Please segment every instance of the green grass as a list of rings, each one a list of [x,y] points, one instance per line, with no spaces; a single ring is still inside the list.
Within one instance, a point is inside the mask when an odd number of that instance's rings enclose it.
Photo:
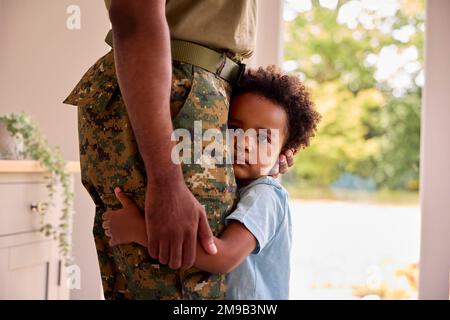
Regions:
[[[344,190],[337,192],[325,188],[303,187],[294,186],[289,184],[285,186],[289,193],[291,199],[311,200],[334,201],[339,201],[358,202],[380,204],[419,206],[419,194],[417,191],[395,190],[388,190],[384,189],[373,192],[356,191]]]

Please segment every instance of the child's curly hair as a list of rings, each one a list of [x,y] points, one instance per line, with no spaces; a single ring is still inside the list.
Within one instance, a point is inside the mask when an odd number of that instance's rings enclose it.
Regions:
[[[321,118],[320,114],[316,111],[310,97],[310,93],[298,77],[291,75],[283,74],[276,66],[272,65],[265,68],[260,67],[256,70],[248,69],[243,75],[239,82],[233,89],[233,97],[249,92],[258,94],[274,102],[279,105],[286,111],[288,119],[288,135],[283,148],[295,150],[309,146],[310,138],[314,136],[317,129],[317,125]]]

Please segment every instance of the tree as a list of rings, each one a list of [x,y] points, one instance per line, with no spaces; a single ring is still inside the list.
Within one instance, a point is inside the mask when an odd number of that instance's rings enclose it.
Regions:
[[[286,0],[285,59],[284,68],[299,75],[311,89],[318,111],[324,116],[310,148],[300,152],[289,181],[299,180],[308,185],[328,187],[344,173],[348,173],[374,180],[380,188],[417,188],[419,162],[420,112],[421,97],[424,26],[424,0],[383,1],[361,0],[342,1],[332,0],[312,1],[310,9],[307,1]]]

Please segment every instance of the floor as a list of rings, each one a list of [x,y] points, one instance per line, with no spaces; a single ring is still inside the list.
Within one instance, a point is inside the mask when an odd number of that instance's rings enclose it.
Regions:
[[[338,202],[313,202],[291,201],[291,207],[293,222],[293,240],[291,274],[291,299],[355,299],[352,293],[352,286],[359,285],[374,288],[384,285],[391,289],[404,289],[404,291],[411,291],[410,287],[404,277],[399,278],[394,276],[395,271],[419,260],[420,207],[407,207]],[[371,295],[365,298],[379,298]],[[411,292],[413,300],[415,293]]]

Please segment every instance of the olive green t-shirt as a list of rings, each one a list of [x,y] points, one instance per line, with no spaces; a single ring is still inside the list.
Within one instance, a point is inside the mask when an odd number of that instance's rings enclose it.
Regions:
[[[229,50],[236,53],[243,58],[249,58],[254,50],[256,35],[256,26],[257,0],[166,0],[166,15],[172,39],[184,40],[193,42],[216,49],[222,49]],[[107,8],[109,8],[111,0],[105,0]]]

